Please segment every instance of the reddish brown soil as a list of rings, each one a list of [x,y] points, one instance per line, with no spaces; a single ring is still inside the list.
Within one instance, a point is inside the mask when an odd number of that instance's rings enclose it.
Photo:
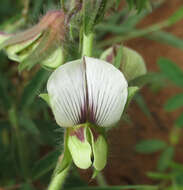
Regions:
[[[179,113],[168,113],[163,110],[163,105],[169,97],[176,93],[177,89],[172,87],[164,89],[157,93],[153,93],[147,86],[142,91],[142,92],[152,115],[154,119],[148,119],[134,102],[131,105],[128,111],[133,121],[133,125],[127,125],[122,122],[120,127],[112,130],[109,135],[110,149],[110,157],[104,173],[107,180],[111,185],[130,184],[138,184],[153,183],[146,176],[147,171],[155,171],[159,154],[146,155],[138,154],[134,151],[135,144],[141,140],[144,139],[156,138],[166,140],[168,143],[168,137],[172,127],[173,122]],[[125,44],[138,51],[144,58],[150,71],[157,71],[158,69],[156,63],[160,56],[166,57],[174,61],[183,69],[183,51],[170,46],[161,44],[144,38],[140,38],[129,41]],[[167,0],[163,5],[143,20],[138,27],[142,28],[152,24],[163,20],[167,18],[183,4],[182,0]],[[183,21],[182,21],[167,29],[170,32],[183,39]],[[181,144],[176,147],[176,160],[177,160],[183,163],[183,157],[182,146]]]

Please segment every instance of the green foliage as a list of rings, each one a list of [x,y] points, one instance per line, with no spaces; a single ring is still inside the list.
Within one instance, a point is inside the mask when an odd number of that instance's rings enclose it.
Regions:
[[[162,153],[158,161],[158,169],[159,171],[163,171],[167,169],[169,166],[169,165],[173,158],[174,154],[174,147],[167,147]]]
[[[138,12],[142,11],[143,7],[144,9],[146,4],[149,0],[126,0],[128,4],[130,9],[135,8],[139,11]]]
[[[51,72],[37,67],[32,72],[18,74],[16,64],[8,60],[2,52],[0,58],[1,62],[0,67],[0,172],[0,189],[41,190],[46,188],[61,151],[63,150],[63,130],[56,125],[52,116],[46,103],[39,99],[39,94],[42,93],[40,97],[49,102],[46,92],[45,84]],[[93,49],[95,57],[100,55],[106,45],[113,44],[137,37],[143,36],[147,38],[176,48],[183,49],[183,40],[169,32],[163,31],[164,27],[169,26],[179,21],[183,18],[183,9],[181,6],[172,16],[160,23],[140,29],[136,28],[137,24],[151,12],[147,8],[152,5],[154,11],[159,5],[149,0],[126,0],[129,5],[120,10],[120,0],[110,1],[104,0],[100,1],[82,1],[85,3],[81,10],[74,12],[71,22],[74,35],[68,38],[73,42],[65,40],[64,45],[66,56],[66,60],[72,60],[80,57],[78,50],[79,45],[78,38],[82,39],[79,32],[84,30],[87,35],[92,32],[96,32],[96,43]],[[70,175],[67,179],[63,189],[70,190],[112,190],[131,189],[148,190],[163,189],[162,184],[166,184],[165,189],[180,189],[183,185],[183,165],[173,161],[173,157],[176,150],[176,144],[172,144],[171,140],[167,143],[161,140],[155,139],[148,139],[137,143],[136,148],[137,153],[147,154],[151,154],[156,152],[161,153],[157,162],[157,170],[160,172],[148,172],[148,177],[154,180],[158,180],[157,185],[150,186],[146,185],[129,185],[123,186],[89,187],[87,183],[83,181],[75,168],[71,169]],[[58,7],[59,1],[55,0],[31,0],[26,14],[22,15],[26,1],[18,0],[1,0],[0,13],[1,31],[12,32],[18,31],[28,27],[39,20],[39,16],[45,14],[45,9],[49,10],[54,7]],[[160,69],[160,73],[149,73],[129,82],[129,91],[128,104],[133,96],[135,101],[147,118],[151,121],[152,117],[151,113],[142,94],[138,93],[134,96],[137,90],[147,84],[153,89],[160,89],[165,86],[168,86],[167,80],[182,89],[183,87],[183,71],[173,62],[165,58],[158,59],[158,65]],[[183,95],[181,92],[168,99],[165,105],[165,111],[174,111],[183,106]],[[181,115],[176,119],[172,133],[178,128],[178,135],[183,125],[183,114],[179,114]],[[119,48],[114,64],[118,69],[120,65],[119,61],[123,56],[123,48]],[[68,165],[67,158],[61,165],[57,167],[57,172],[65,170]],[[72,0],[69,0],[64,3],[67,9],[69,4],[74,5]],[[179,134],[176,138],[177,143],[179,142]],[[66,157],[70,158],[69,150]],[[108,38],[112,34],[115,38]]]
[[[42,69],[41,70],[37,72],[35,76],[33,78],[25,88],[23,93],[22,96],[20,104],[21,105],[21,109],[24,109],[31,105],[33,103],[36,96],[38,97],[39,93],[41,90],[43,85],[46,81],[48,79],[49,73],[49,72]]]
[[[168,145],[163,141],[155,139],[150,139],[148,140],[144,140],[140,142],[137,144],[136,145],[136,151],[140,153],[149,154],[159,151],[165,148]]]
[[[169,25],[171,25],[179,21],[183,18],[183,7],[180,7],[174,14],[169,17],[167,21]]]
[[[183,40],[172,34],[164,31],[159,31],[155,32],[147,36],[148,39],[150,39],[154,40],[158,42],[164,43],[177,48],[182,49],[183,49]]]
[[[34,180],[38,179],[47,173],[51,170],[56,166],[56,163],[60,154],[60,151],[56,150],[57,151],[53,151],[49,153],[43,158],[35,163],[34,168],[32,170],[32,179]]]
[[[172,61],[165,58],[161,58],[158,60],[158,64],[159,66],[161,71],[167,78],[168,79],[176,85],[182,87],[183,87],[183,71],[173,62]]]

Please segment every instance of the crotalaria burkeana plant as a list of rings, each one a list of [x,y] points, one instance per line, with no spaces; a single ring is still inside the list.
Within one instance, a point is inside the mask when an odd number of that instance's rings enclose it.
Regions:
[[[140,67],[136,61],[144,62],[137,54],[137,53],[125,48],[121,47],[117,54],[113,53],[114,50],[118,51],[118,48],[113,48],[101,55],[101,59],[92,58],[93,43],[94,37],[94,26],[101,21],[104,15],[107,1],[103,0],[97,1],[89,0],[87,1],[77,1],[76,6],[71,10],[70,14],[65,12],[65,10],[56,10],[50,11],[40,20],[38,24],[27,30],[13,34],[0,33],[0,49],[4,50],[10,59],[20,63],[18,67],[19,71],[25,69],[31,69],[35,64],[39,63],[43,68],[54,70],[47,82],[47,94],[41,94],[40,97],[47,101],[52,110],[56,121],[59,126],[64,128],[64,152],[59,158],[50,184],[47,190],[59,190],[63,185],[72,161],[79,168],[83,169],[94,168],[93,178],[106,166],[108,154],[108,148],[106,131],[110,128],[117,125],[125,109],[128,105],[130,100],[139,87],[128,87],[128,82],[138,76],[145,73],[146,69],[143,62]],[[64,50],[63,42],[66,41],[66,33],[70,34],[69,32],[69,20],[78,13],[79,13],[79,34],[82,52],[78,52],[78,55],[82,54],[80,59],[75,60],[65,63]],[[113,62],[119,66],[122,62],[124,67],[114,67]],[[124,61],[119,53],[123,49]],[[135,68],[138,68],[138,73],[134,72]],[[95,9],[92,11],[87,11],[91,9]],[[112,59],[108,60],[109,56]]]

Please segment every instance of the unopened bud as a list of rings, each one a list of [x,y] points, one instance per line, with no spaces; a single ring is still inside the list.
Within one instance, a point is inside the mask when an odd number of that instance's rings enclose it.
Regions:
[[[142,75],[146,74],[146,72],[147,72],[145,63],[141,55],[134,50],[131,49],[126,47],[122,47],[122,52],[120,65],[119,69],[122,71],[126,78],[128,82]],[[114,64],[116,56],[117,56],[119,48],[121,48],[121,46],[113,46],[102,53],[101,58],[102,59],[113,64]]]
[[[0,49],[4,49],[8,55],[9,59],[16,61],[20,63],[19,68],[21,72],[24,68],[31,69],[35,64],[39,63],[43,66],[50,68],[56,68],[63,63],[63,55],[62,44],[64,40],[66,27],[65,26],[65,16],[63,11],[54,10],[56,11],[49,11],[40,21],[40,22],[31,28],[22,32],[10,35],[4,35],[0,33]],[[6,40],[4,40],[5,38],[6,36]]]

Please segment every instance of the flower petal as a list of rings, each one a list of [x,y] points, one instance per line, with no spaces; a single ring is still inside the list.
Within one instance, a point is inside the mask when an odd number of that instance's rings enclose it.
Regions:
[[[122,73],[111,64],[108,63],[104,61],[98,59],[86,57],[85,59],[86,65],[86,70],[87,80],[89,105],[90,113],[91,113],[90,118],[93,122],[99,126],[108,127],[113,125],[117,122],[118,122],[122,114],[125,104],[126,104],[128,91],[127,89],[128,85],[126,80]]]
[[[59,125],[65,127],[71,127],[75,125],[87,122],[93,123],[99,126],[108,127],[115,124],[120,118],[127,100],[127,93],[128,95],[127,86],[128,86],[126,80],[121,72],[112,65],[104,61],[94,58],[84,57],[83,60],[78,60],[67,63],[57,69],[51,76],[48,82],[47,87],[50,99],[51,104],[54,114],[56,120]]]
[[[86,95],[85,88],[85,81],[84,68],[81,60],[77,60],[65,64],[61,66],[53,72],[51,76],[48,81],[47,87],[50,99],[51,106],[53,110],[55,118],[57,122],[60,126],[67,127],[71,127],[78,124],[82,119],[83,116],[84,118],[85,101],[86,100],[85,93]]]

